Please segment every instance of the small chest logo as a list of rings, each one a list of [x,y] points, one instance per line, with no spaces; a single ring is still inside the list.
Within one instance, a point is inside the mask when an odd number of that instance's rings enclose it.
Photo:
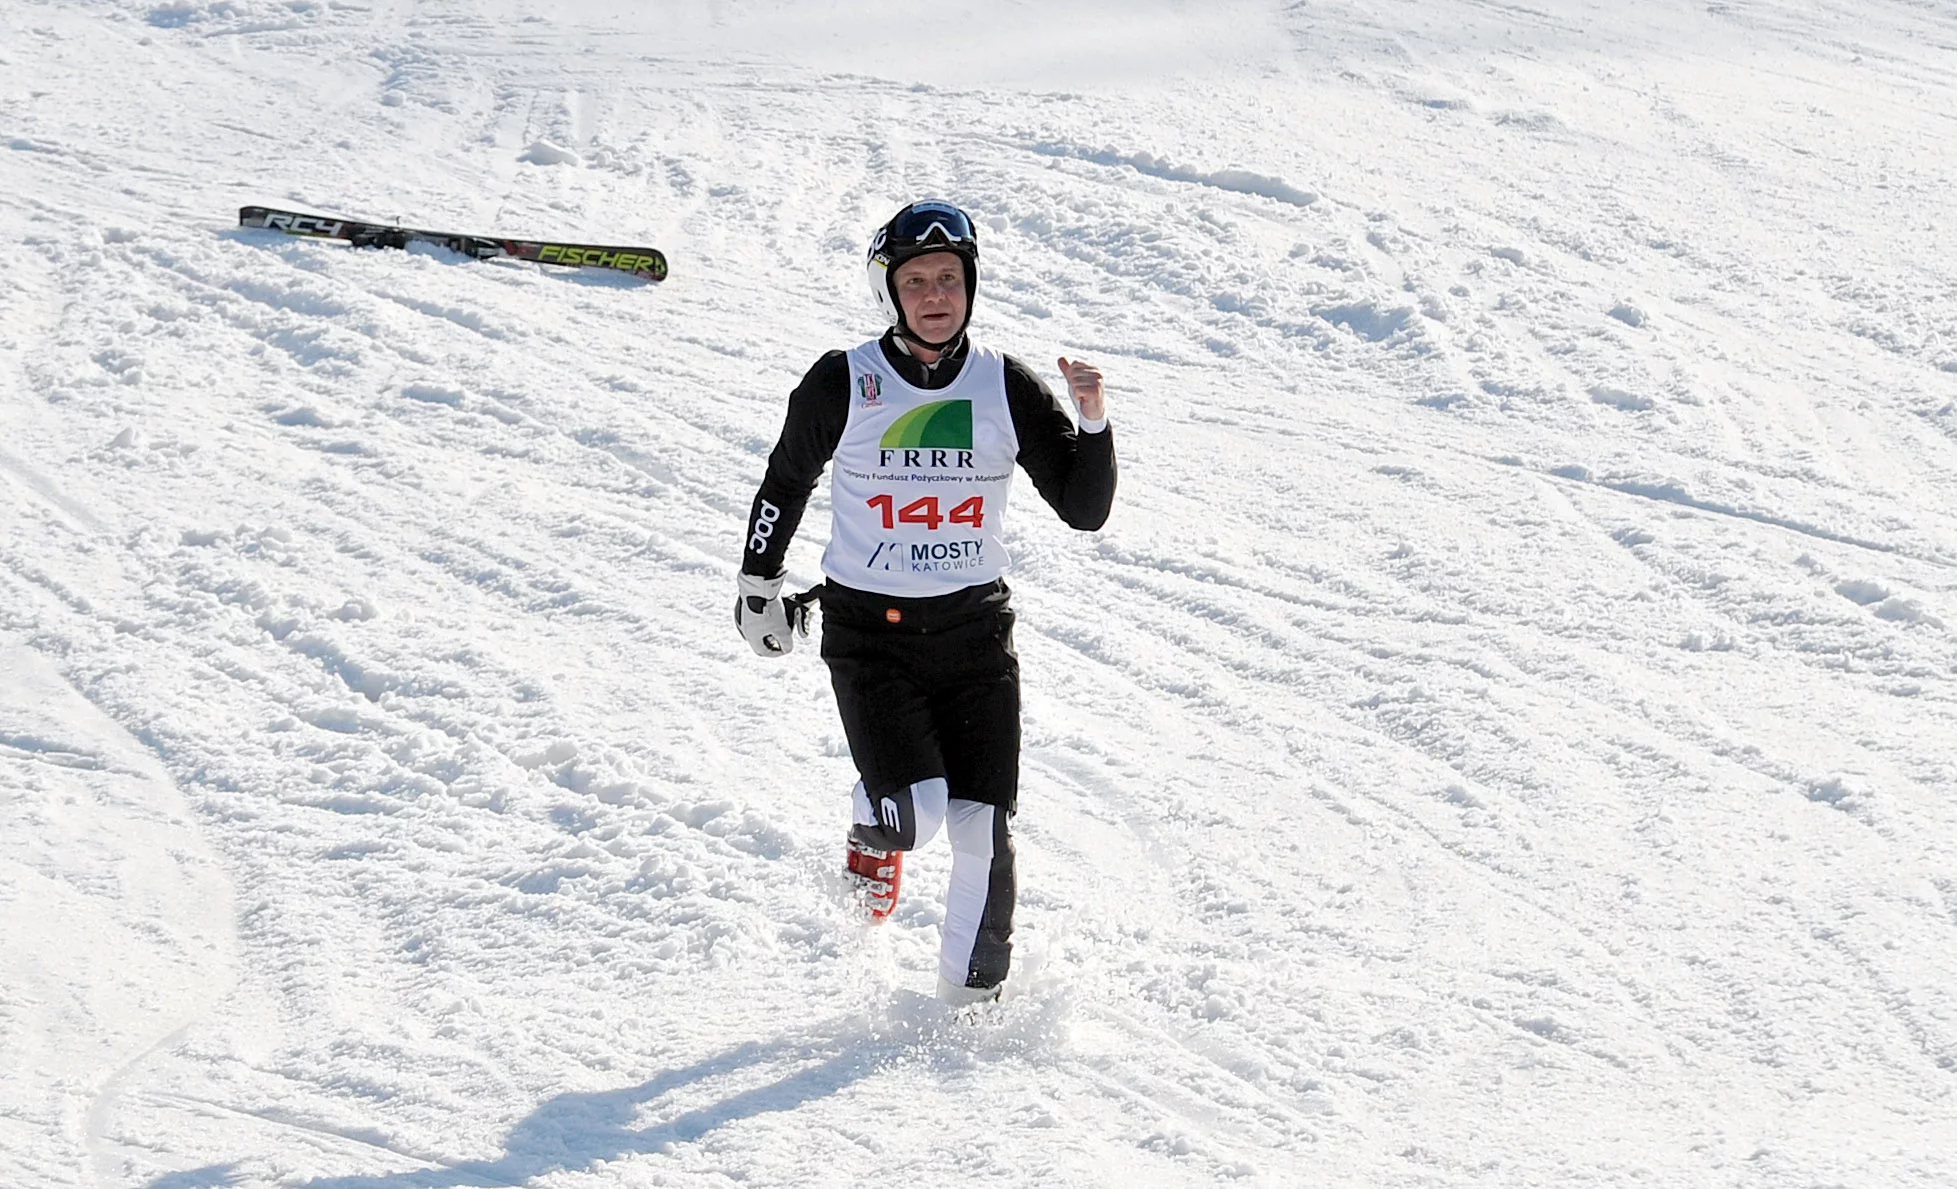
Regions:
[[[880,398],[880,379],[876,374],[866,372],[859,377],[859,387],[864,407],[879,407],[881,403]]]

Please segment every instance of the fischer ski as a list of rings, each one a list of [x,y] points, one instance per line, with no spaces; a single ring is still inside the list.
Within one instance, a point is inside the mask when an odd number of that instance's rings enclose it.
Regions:
[[[655,248],[588,245],[438,232],[246,205],[239,210],[240,227],[269,229],[300,237],[343,240],[359,247],[407,248],[411,243],[433,244],[476,259],[508,258],[561,266],[608,269],[657,282],[666,279],[668,267],[664,254]]]

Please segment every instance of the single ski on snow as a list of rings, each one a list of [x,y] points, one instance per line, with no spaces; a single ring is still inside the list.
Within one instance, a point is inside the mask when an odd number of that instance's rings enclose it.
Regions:
[[[269,229],[300,237],[343,240],[356,246],[404,249],[415,243],[434,244],[477,259],[509,258],[563,266],[612,270],[657,282],[666,279],[668,268],[664,254],[656,248],[589,245],[439,232],[247,205],[239,210],[240,227]]]

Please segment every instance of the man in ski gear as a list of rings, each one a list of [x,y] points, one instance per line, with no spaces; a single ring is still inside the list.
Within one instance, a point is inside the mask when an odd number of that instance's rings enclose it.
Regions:
[[[977,233],[968,215],[947,202],[916,202],[903,208],[875,234],[866,262],[870,289],[891,327],[880,338],[818,359],[790,396],[786,420],[749,518],[735,614],[742,635],[760,656],[790,653],[804,607],[781,597],[785,554],[823,467],[831,462],[832,529],[824,560],[822,650],[860,779],[854,789],[848,867],[867,882],[872,913],[885,916],[894,906],[903,853],[946,831],[954,854],[940,958],[939,997],[959,1003],[995,998],[1009,968],[1016,879],[1010,822],[1017,805],[1020,695],[1002,531],[1016,465],[1026,471],[1040,495],[1072,527],[1092,532],[1106,522],[1116,486],[1116,463],[1099,370],[1063,357],[1058,363],[1079,411],[1080,424],[1037,375],[1016,359],[972,342],[966,333],[980,277]]]

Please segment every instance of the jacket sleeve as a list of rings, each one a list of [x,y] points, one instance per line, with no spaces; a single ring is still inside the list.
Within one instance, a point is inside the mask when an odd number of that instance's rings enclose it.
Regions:
[[[1072,415],[1039,377],[1017,359],[1006,358],[1005,385],[1014,426],[1019,442],[1018,460],[1045,501],[1073,528],[1089,531],[1100,529],[1109,516],[1116,487],[1117,471],[1112,429],[1104,426],[1099,432],[1083,433],[1076,428]]]
[[[785,421],[748,519],[742,572],[770,578],[782,574],[787,549],[797,530],[822,469],[832,457],[847,421],[849,374],[845,353],[832,350],[817,361],[790,395]]]

